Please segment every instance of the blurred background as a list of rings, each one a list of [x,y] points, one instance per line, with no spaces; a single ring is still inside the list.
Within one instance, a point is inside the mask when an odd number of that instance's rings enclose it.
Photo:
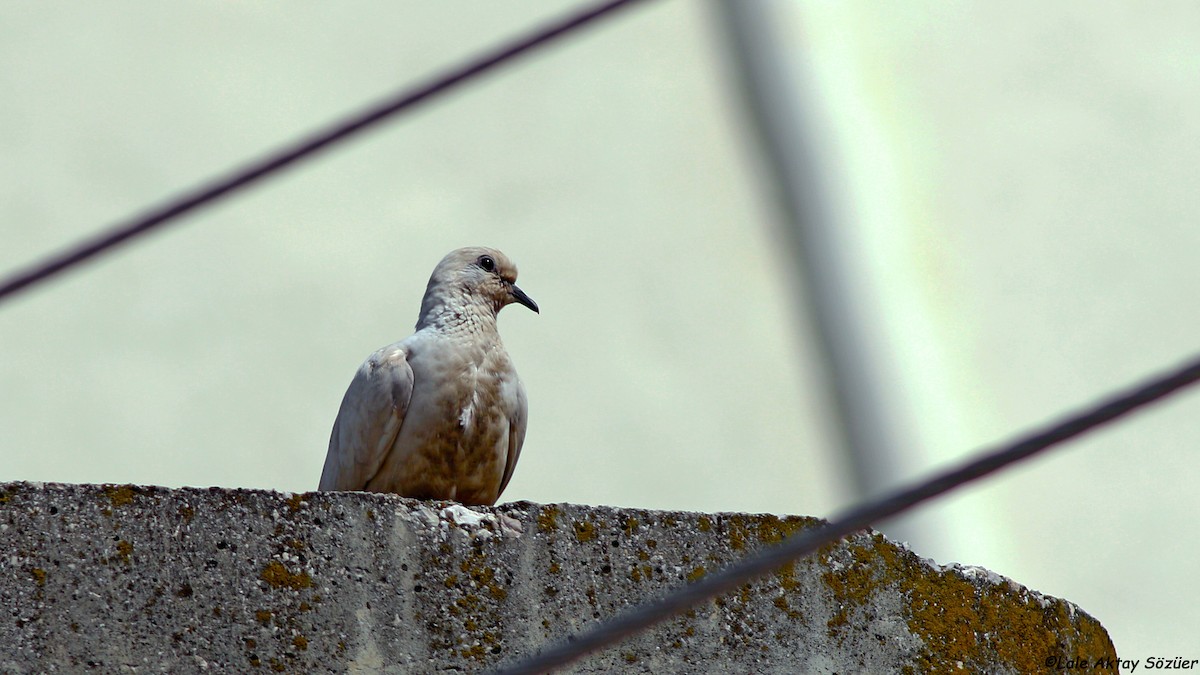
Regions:
[[[478,244],[500,247],[521,266],[520,284],[543,310],[506,309],[500,327],[532,401],[529,437],[505,500],[830,516],[851,503],[1052,420],[1195,352],[1200,148],[1200,4],[774,2],[736,5],[660,0],[639,5],[115,254],[0,303],[0,479],[315,490],[336,408],[356,367],[375,348],[410,335],[428,273],[449,249]],[[472,3],[229,3],[117,1],[97,4],[0,3],[0,271],[3,275],[245,160],[580,5],[563,1],[507,6]],[[987,567],[1043,592],[1073,600],[1104,623],[1123,658],[1193,656],[1200,609],[1196,483],[1200,393],[1190,392],[931,505],[885,529],[925,557]]]

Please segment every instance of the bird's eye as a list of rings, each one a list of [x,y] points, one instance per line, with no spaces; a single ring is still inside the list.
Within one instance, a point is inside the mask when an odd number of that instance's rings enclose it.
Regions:
[[[494,271],[496,266],[494,259],[490,256],[485,255],[478,258],[477,264],[483,269],[488,272]]]

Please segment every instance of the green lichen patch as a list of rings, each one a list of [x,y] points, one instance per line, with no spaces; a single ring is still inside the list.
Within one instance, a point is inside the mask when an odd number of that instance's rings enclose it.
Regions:
[[[629,577],[632,581],[639,582],[646,580],[651,580],[653,577],[653,568],[649,565],[633,565],[630,570]]]
[[[123,563],[128,564],[131,562],[131,556],[134,549],[133,544],[125,540],[119,540],[116,546],[117,552],[117,556]]]
[[[453,653],[457,658],[484,661],[492,654],[502,651],[498,628],[501,622],[500,606],[507,600],[509,592],[497,570],[501,569],[493,559],[490,547],[482,542],[476,542],[468,548],[452,550],[449,556],[462,555],[455,566],[447,570],[441,581],[447,590],[437,611],[449,616],[447,620],[439,622],[436,631],[439,635],[433,642],[435,649]],[[444,557],[438,564],[444,569],[448,564]]]
[[[720,517],[719,526],[723,528],[731,548],[735,551],[745,550],[751,544],[775,544],[804,529],[818,526],[823,523],[819,519],[799,516],[780,517],[767,514],[748,515],[740,514],[730,514]],[[704,521],[708,519],[702,516],[698,528],[706,532]],[[712,529],[713,524],[709,521],[708,528]]]
[[[113,508],[119,508],[133,502],[135,494],[134,486],[130,485],[109,485],[104,487],[104,492]]]
[[[468,611],[474,611],[479,609],[480,601],[479,596],[476,596],[475,593],[467,593],[467,595],[457,599],[454,603],[459,607]]]
[[[260,574],[260,578],[274,588],[289,588],[293,590],[299,590],[311,587],[313,583],[311,577],[305,572],[292,573],[279,561],[271,560],[264,568]]]
[[[573,521],[573,529],[576,539],[581,543],[585,543],[594,540],[597,536],[595,525],[588,521]]]
[[[790,561],[776,570],[774,574],[782,590],[788,592],[792,592],[798,589],[800,585],[795,576],[795,568],[796,562]]]
[[[537,516],[538,530],[547,534],[555,532],[557,528],[557,521],[560,511],[558,507],[554,505],[547,505],[542,507]]]
[[[905,617],[909,631],[921,638],[924,646],[916,658],[918,672],[939,673],[987,670],[989,664],[1008,663],[1019,672],[1039,672],[1052,655],[1095,662],[1096,658],[1116,654],[1101,624],[1082,612],[1070,613],[1064,600],[1039,600],[1029,591],[984,580],[972,580],[956,572],[934,568],[910,552],[895,545],[878,534],[856,537],[836,548],[824,549],[819,556],[825,570],[820,578],[835,599],[837,609],[826,623],[831,635],[840,635],[859,620],[858,612],[872,598],[886,592],[899,592],[906,600]]]
[[[751,608],[754,601],[754,586],[748,583],[742,585],[738,589],[715,598],[712,603],[723,613],[723,619],[727,626],[728,633],[722,637],[722,641],[736,648],[748,647],[756,644],[758,637],[767,634],[767,625],[759,619]]]
[[[1047,657],[1060,656],[1093,663],[1101,656],[1115,656],[1115,651],[1100,623],[1079,612],[1073,622],[1064,601],[1052,600],[1045,606],[1029,594],[1014,592],[1013,588],[988,586],[980,591],[970,582],[952,573],[939,573],[927,570],[906,575],[900,583],[910,601],[909,628],[924,639],[926,648],[921,656],[922,664],[930,666],[928,672],[945,671],[947,663],[958,661],[969,664],[983,664],[993,655],[996,660],[1014,665],[1019,672],[1034,672],[1043,667]],[[1062,636],[1078,635],[1082,638],[1070,651],[1062,647]]]
[[[785,614],[789,618],[795,620],[799,620],[803,618],[799,612],[791,608],[786,595],[778,595],[773,601],[774,606]]]
[[[820,524],[819,519],[791,516],[783,518],[767,515],[765,516],[756,516],[757,524],[757,534],[759,541],[765,544],[776,544],[804,529],[810,528]]]
[[[625,521],[623,529],[626,535],[630,537],[634,536],[638,531],[640,524],[637,518],[632,517],[628,517]]]
[[[501,601],[507,599],[508,591],[496,580],[495,568],[482,552],[476,551],[460,563],[460,570],[466,574],[475,583],[476,587],[485,589],[492,598]]]
[[[460,655],[465,658],[469,658],[477,660],[481,660],[486,657],[486,649],[480,644],[475,644],[468,648],[461,650]]]

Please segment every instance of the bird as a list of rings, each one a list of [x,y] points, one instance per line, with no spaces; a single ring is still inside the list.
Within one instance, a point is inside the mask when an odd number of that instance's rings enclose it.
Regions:
[[[419,499],[456,501],[465,505],[494,505],[510,481],[526,435],[528,405],[525,389],[502,343],[497,327],[498,312],[513,302],[540,314],[539,306],[515,284],[518,268],[505,254],[491,247],[466,247],[449,252],[432,271],[422,302],[414,335],[373,352],[359,367],[343,398],[333,426],[318,490],[388,492]]]

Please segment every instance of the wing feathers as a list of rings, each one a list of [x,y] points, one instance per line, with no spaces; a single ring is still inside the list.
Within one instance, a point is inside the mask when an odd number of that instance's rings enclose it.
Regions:
[[[523,385],[518,379],[516,383],[516,403],[509,421],[508,445],[506,461],[502,479],[497,494],[497,500],[508,484],[515,469],[525,437],[528,408],[527,399]]]
[[[379,349],[360,366],[343,399],[331,435],[327,456],[319,486],[319,490],[362,490],[376,474],[389,453],[403,422],[413,392],[413,372],[407,361],[406,350],[398,343]]]

